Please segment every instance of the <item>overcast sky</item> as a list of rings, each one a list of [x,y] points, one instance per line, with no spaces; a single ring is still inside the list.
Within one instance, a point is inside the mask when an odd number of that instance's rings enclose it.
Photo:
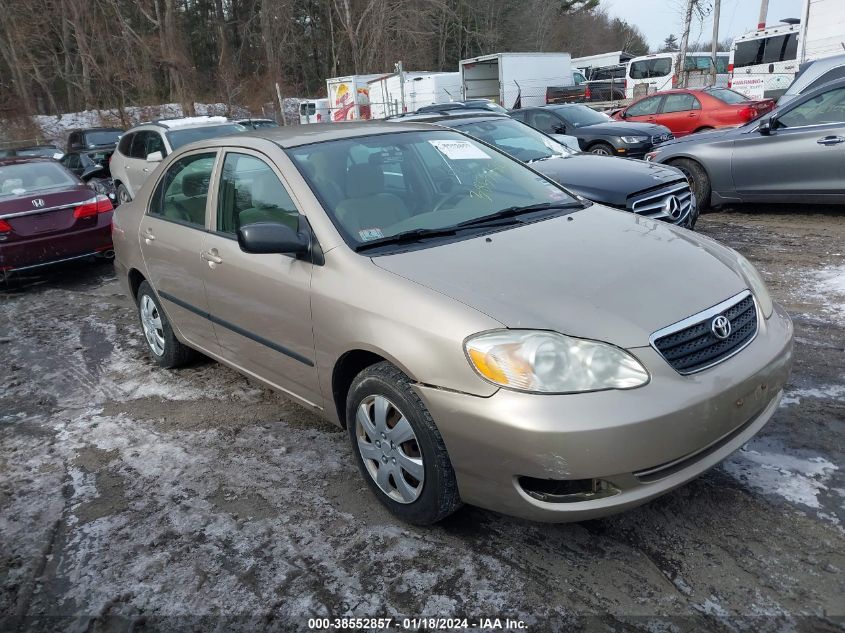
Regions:
[[[675,34],[679,41],[682,30],[683,17],[686,0],[601,0],[601,5],[613,16],[619,17],[638,28],[645,36],[652,50],[658,49],[670,33]],[[733,38],[745,32],[752,30],[757,27],[760,5],[759,0],[721,0],[720,39]],[[780,19],[790,17],[800,18],[802,0],[769,0],[768,25],[777,23]],[[710,42],[712,30],[712,16],[702,21],[694,20],[690,36],[690,42]]]

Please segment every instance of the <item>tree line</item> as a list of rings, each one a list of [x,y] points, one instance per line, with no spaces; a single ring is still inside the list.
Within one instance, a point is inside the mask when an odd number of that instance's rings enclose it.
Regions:
[[[276,81],[286,96],[319,96],[325,92],[325,78],[350,74],[391,72],[395,61],[402,60],[407,70],[455,71],[460,59],[493,52],[516,51],[568,51],[574,56],[621,50],[643,55],[648,47],[640,31],[625,22],[608,16],[598,5],[598,0],[0,0],[0,111],[2,115],[48,114],[176,101],[191,113],[195,101],[255,106],[273,100]]]

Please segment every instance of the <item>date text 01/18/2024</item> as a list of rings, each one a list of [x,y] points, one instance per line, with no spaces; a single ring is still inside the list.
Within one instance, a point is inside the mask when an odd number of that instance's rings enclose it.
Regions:
[[[527,625],[521,619],[499,618],[480,618],[471,620],[467,618],[407,617],[405,618],[312,618],[308,620],[308,628],[319,630],[358,630],[362,629],[378,631],[388,630],[392,627],[408,630],[479,630],[483,631],[496,630],[527,630]]]

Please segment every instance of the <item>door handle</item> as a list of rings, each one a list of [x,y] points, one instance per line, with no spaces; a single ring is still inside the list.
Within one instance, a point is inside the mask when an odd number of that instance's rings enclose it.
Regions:
[[[155,240],[155,237],[150,228],[146,228],[144,238],[147,244],[148,244]]]
[[[224,260],[215,253],[217,253],[216,249],[212,249],[212,251],[205,251],[201,252],[201,258],[206,261],[210,264],[221,264]]]
[[[697,116],[697,113],[695,112],[690,112],[687,116],[692,118],[693,117]]]
[[[839,136],[828,136],[822,138],[817,141],[818,144],[823,145],[829,146],[838,144],[845,143],[845,137]]]

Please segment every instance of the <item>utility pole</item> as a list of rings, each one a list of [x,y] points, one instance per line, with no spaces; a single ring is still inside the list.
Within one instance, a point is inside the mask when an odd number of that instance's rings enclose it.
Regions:
[[[713,19],[713,29],[711,49],[711,86],[716,86],[717,64],[717,54],[719,39],[720,8],[721,0],[714,0]]]
[[[685,17],[681,43],[676,66],[676,73],[680,75],[678,78],[678,87],[686,88],[688,81],[688,72],[686,72],[686,58],[689,40],[693,10],[697,0],[688,0]]]
[[[400,59],[395,65],[395,70],[398,75],[400,86],[400,114],[404,114],[406,109],[405,95],[404,74],[404,70],[403,63]]]
[[[287,126],[287,122],[284,109],[284,105],[280,87],[278,81],[275,84],[276,93],[279,105],[282,122],[283,126]]]
[[[763,30],[766,25],[768,9],[769,0],[761,0],[761,5],[759,17],[757,26],[758,30]]]

